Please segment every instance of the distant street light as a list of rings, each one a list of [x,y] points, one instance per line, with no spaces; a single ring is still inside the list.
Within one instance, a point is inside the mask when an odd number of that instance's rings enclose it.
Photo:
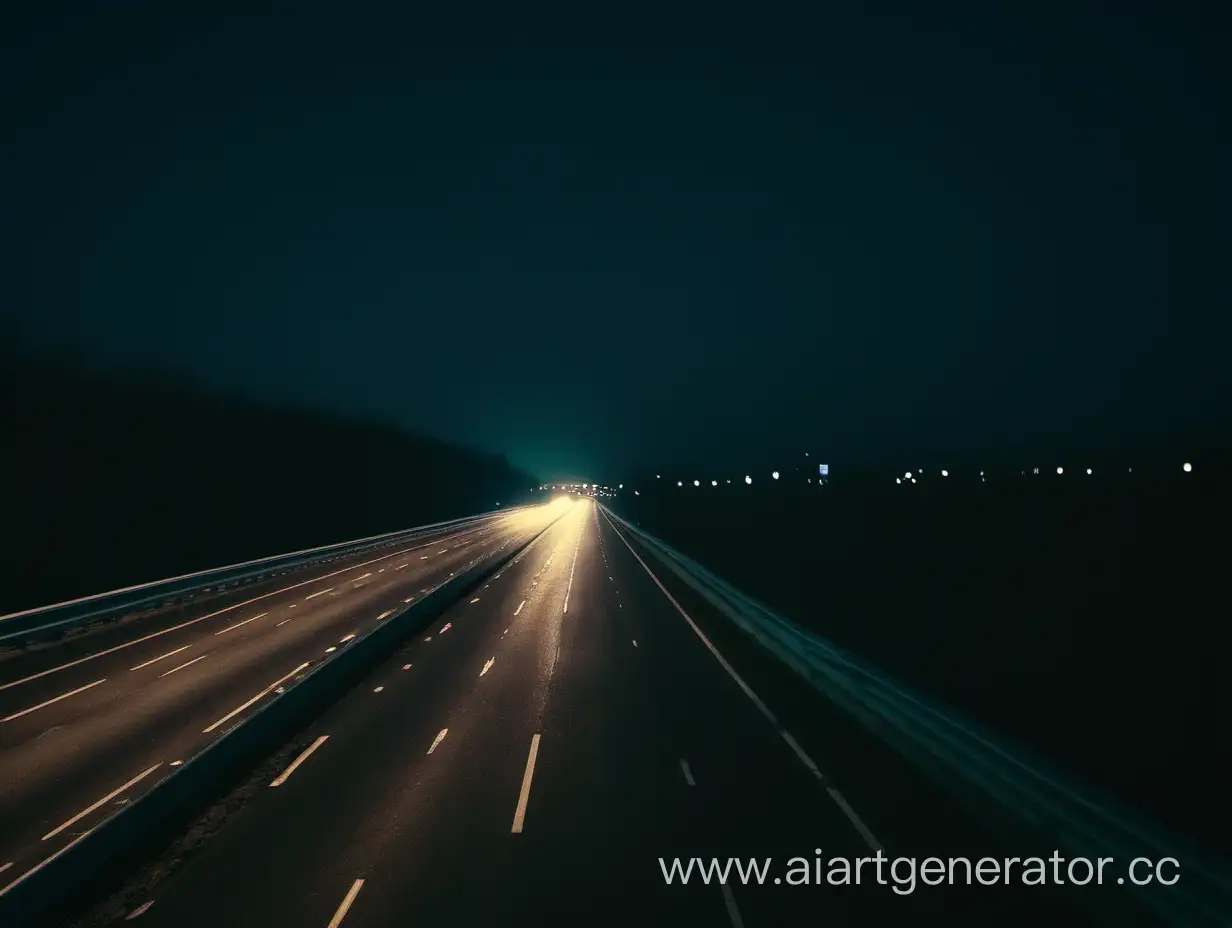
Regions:
[[[1064,469],[1061,465],[1056,468],[1056,473],[1061,476],[1064,472]]]
[[[901,486],[902,481],[902,477],[896,477],[896,484],[900,484]]]
[[[1183,471],[1187,473],[1192,472],[1192,465],[1189,461],[1183,464]]]
[[[718,482],[717,480],[716,480],[712,480],[712,486],[716,486],[717,488]]]
[[[678,481],[677,485],[679,486],[677,487],[682,487],[683,485],[682,481]]]
[[[941,476],[946,477],[948,477],[948,470],[942,469],[941,472]]]
[[[694,485],[695,487],[700,486],[700,481],[695,479],[694,481]]]
[[[751,485],[752,481],[752,480],[751,476],[747,475],[746,475],[744,479],[746,484],[747,484]]]
[[[905,474],[905,478],[909,480],[913,479],[913,475],[912,472],[906,472]]]
[[[1093,474],[1092,468],[1088,467],[1086,470],[1086,474],[1089,475]]]
[[[772,472],[772,475],[773,479],[777,480],[780,478],[780,474],[777,470]]]

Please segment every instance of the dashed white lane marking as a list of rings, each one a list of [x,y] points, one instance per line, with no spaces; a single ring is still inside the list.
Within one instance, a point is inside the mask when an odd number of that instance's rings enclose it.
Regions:
[[[399,570],[404,569],[407,565],[406,561],[403,563],[396,566],[395,570]]]
[[[66,698],[89,689],[106,681],[106,677],[78,688],[11,715],[0,720],[0,723],[11,721]]]
[[[679,762],[685,779],[687,783],[690,787],[694,787],[696,784],[689,765],[686,759],[680,758]]]
[[[169,766],[179,766],[183,764],[183,760],[178,760],[171,762]]]
[[[429,559],[429,556],[421,556],[420,560],[425,560]]]
[[[352,582],[357,582],[365,579],[373,575],[372,572],[368,572],[363,575],[354,579]]]
[[[234,624],[214,633],[215,636],[220,635],[247,624],[269,614],[267,613],[262,613],[250,618]]]
[[[248,600],[230,605],[210,613],[120,644],[66,663],[39,672],[20,679],[0,684],[0,690],[5,690],[86,662],[198,623],[225,613],[250,605],[255,602],[288,592],[339,574],[364,564],[346,567],[320,577],[311,578],[271,592],[259,595]],[[401,551],[386,555],[364,563],[371,563],[405,553]],[[418,550],[428,545],[418,545],[407,550]],[[295,608],[297,604],[291,604],[289,608]]]
[[[352,633],[340,639],[340,644],[356,638],[356,633]]]
[[[404,603],[409,604],[414,598],[413,596],[407,598],[403,601]]]
[[[289,618],[276,623],[276,627],[280,627],[282,624],[286,624],[292,620]]]
[[[447,728],[443,728],[436,736],[427,752],[427,755],[433,753],[437,746],[443,741],[447,734],[448,730]]]
[[[124,920],[133,920],[146,912],[153,904],[154,900],[149,900],[131,912]]]
[[[203,733],[209,733],[265,696],[286,680],[294,676],[305,668],[309,666],[310,662],[304,662],[292,671],[283,676],[247,701],[203,730]]]
[[[320,596],[333,591],[335,588],[330,588],[323,590],[305,597],[305,600],[309,600],[318,596]]]
[[[473,604],[480,601],[480,597],[476,597],[471,600],[471,604]]]
[[[160,675],[160,678],[163,678],[189,666],[190,666],[210,655],[206,654],[193,659],[167,671]]]
[[[360,878],[355,880],[338,908],[328,924],[327,928],[339,928],[349,909],[353,903],[364,883],[364,879]]]
[[[743,928],[743,923],[741,915],[736,903],[730,886],[723,882],[720,886],[723,897],[726,910],[733,928]]]
[[[405,671],[411,669],[412,665],[408,663],[402,666],[402,670]]]
[[[377,617],[377,621],[380,621],[384,619],[393,614],[393,610],[387,610],[381,614]]]
[[[13,862],[8,862],[0,866],[0,872],[3,872],[13,866]]]
[[[45,841],[53,837],[71,826],[146,777],[160,766],[161,762],[150,767],[62,824],[43,836],[41,840]]]
[[[429,642],[432,640],[432,636],[426,636],[424,639],[425,642]]]
[[[446,623],[440,630],[437,635],[442,634],[449,630],[453,625],[450,623]]]
[[[491,668],[494,664],[494,656],[485,663],[479,675],[481,677],[487,673]]]
[[[373,692],[375,693],[379,693],[383,691],[385,687],[381,686],[378,686],[374,688]]]
[[[522,833],[537,756],[540,739],[540,733],[535,733],[532,738],[526,767],[511,829],[511,833]]]
[[[282,785],[301,764],[328,739],[328,735],[320,736],[307,748],[277,777],[270,783],[270,787],[276,787]]]
[[[679,603],[675,599],[611,520],[605,512],[605,517],[617,535],[665,596],[682,616],[697,636],[718,662],[766,718],[774,725],[786,742],[817,778],[825,785],[828,794],[870,848],[875,851],[884,850],[884,846],[879,842],[838,790],[826,782],[818,767],[793,738],[779,724],[774,714],[739,675],[709,640]]]
[[[189,648],[192,645],[186,645],[182,647],[166,653],[131,668],[130,671],[135,671],[141,669],[159,661]]]
[[[336,651],[337,650],[336,646],[331,646],[326,649],[325,648],[325,653],[331,653]]]
[[[513,615],[517,616],[525,605],[527,600],[523,600]]]

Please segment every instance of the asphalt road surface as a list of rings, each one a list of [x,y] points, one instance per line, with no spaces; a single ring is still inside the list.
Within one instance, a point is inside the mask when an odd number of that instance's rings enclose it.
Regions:
[[[522,510],[428,533],[392,547],[346,557],[176,608],[140,617],[51,646],[10,654],[0,666],[0,889],[40,863],[123,804],[132,801],[300,675],[346,647],[347,643],[400,607],[477,562],[529,538],[551,521],[548,512]]]
[[[409,642],[302,733],[304,749],[194,854],[124,913],[139,925],[281,926],[699,924],[730,926],[905,923],[925,913],[951,924],[1040,924],[1047,916],[1085,922],[1045,893],[1025,894],[1008,887],[978,887],[959,895],[937,887],[900,895],[865,872],[863,886],[786,885],[790,858],[820,859],[870,857],[884,843],[886,854],[981,853],[988,848],[981,831],[911,774],[857,740],[815,697],[768,657],[755,651],[639,560],[597,505],[579,501],[515,560]],[[184,698],[177,729],[193,731],[357,627],[355,610],[339,601],[336,622],[271,652],[272,661],[206,708],[199,692]],[[664,879],[673,858],[771,858],[764,885]],[[122,769],[90,780],[93,794],[177,753],[171,744],[140,751],[133,737]],[[387,601],[384,592],[358,613],[368,622]],[[21,835],[27,844],[44,826],[25,823]],[[289,614],[289,601],[271,619]]]

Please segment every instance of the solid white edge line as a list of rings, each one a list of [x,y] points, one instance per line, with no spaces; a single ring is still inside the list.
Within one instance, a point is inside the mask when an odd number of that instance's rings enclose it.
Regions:
[[[734,898],[731,888],[724,882],[720,886],[726,910],[733,928],[743,928],[743,921],[739,910]]]
[[[250,618],[234,624],[214,633],[215,636],[221,635],[229,631],[247,624],[269,614],[266,611]]]
[[[146,912],[153,904],[155,900],[149,900],[131,912],[124,920],[133,920]]]
[[[679,761],[685,780],[690,787],[696,786],[689,764],[685,758],[680,758]]]
[[[209,656],[208,652],[207,654],[203,655],[178,666],[160,675],[160,679],[178,671],[179,670],[189,666]]]
[[[243,607],[266,598],[288,592],[306,585],[320,581],[350,570],[428,546],[440,542],[431,542],[386,555],[358,565],[353,565],[322,576],[313,578],[257,596],[243,602],[228,606],[211,613],[170,627],[55,667],[50,668],[15,681],[0,684],[0,691],[8,689],[117,651]],[[474,529],[467,532],[459,533],[459,537],[466,534],[473,534],[481,529]]]
[[[130,668],[130,672],[138,670],[148,666],[165,658],[181,652],[193,645],[186,645],[182,647],[166,653],[138,665],[134,667]]]
[[[6,722],[16,719],[71,696],[89,689],[106,681],[107,678],[102,678],[94,682],[65,693],[26,709],[13,714],[0,720],[0,724]]]
[[[532,738],[525,770],[518,801],[513,820],[511,832],[517,834],[522,832],[536,762],[540,739],[540,733],[536,732]]]
[[[792,735],[784,729],[780,729],[779,734],[792,749],[809,770],[819,779],[824,779],[820,770],[808,754],[803,749]]]
[[[320,736],[307,748],[277,777],[268,786],[275,787],[282,785],[303,762],[318,748],[328,739],[328,735]]]
[[[44,835],[41,840],[46,841],[68,828],[144,778],[161,766],[161,762],[150,767],[110,793],[103,797],[56,828]]]
[[[838,789],[832,786],[827,786],[827,791],[833,800],[837,804],[871,849],[875,851],[884,851],[884,847],[875,837],[847,802]]]
[[[568,604],[575,572],[577,559],[580,548],[580,543],[584,535],[584,527],[583,531],[579,532],[578,539],[575,545],[575,550],[570,573],[564,604],[563,614],[567,614],[568,608]]]
[[[84,832],[73,840],[5,886],[0,889],[0,898],[18,885],[82,841],[91,833],[92,829]]]
[[[364,879],[360,878],[355,880],[328,924],[327,928],[337,928],[342,922],[364,883]]]
[[[605,512],[605,517],[617,535],[663,593],[686,621],[710,652],[758,708],[776,727],[786,742],[817,777],[823,779],[817,767],[791,735],[779,726],[776,717],[735,671],[704,634],[624,537]],[[858,832],[869,847],[874,850],[884,850],[883,845],[879,842],[836,788],[826,783],[826,791]]]
[[[283,676],[246,702],[204,729],[202,733],[209,733],[265,696],[285,680],[293,676],[311,663],[305,661],[294,670]]]
[[[697,636],[720,664],[757,707],[765,717],[778,727],[778,721],[774,714],[746,683],[715,647],[640,556],[613,524],[613,529],[635,558],[669,601],[683,617]]]

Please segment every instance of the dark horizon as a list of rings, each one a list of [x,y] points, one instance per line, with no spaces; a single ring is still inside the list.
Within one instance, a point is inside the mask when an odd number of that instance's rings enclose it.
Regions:
[[[1091,6],[932,10],[688,17],[581,14],[575,18],[326,15],[197,19],[184,13],[34,9],[5,29],[3,112],[14,131],[4,154],[7,271],[0,277],[0,302],[37,344],[71,349],[98,366],[172,371],[233,394],[321,409],[499,452],[542,479],[614,479],[640,469],[742,466],[796,448],[868,468],[919,455],[1007,458],[1048,449],[1218,446],[1228,434],[1232,367],[1225,363],[1230,280],[1221,258],[1232,191],[1220,24],[1183,8],[1122,5],[1114,22]]]
[[[1138,464],[1140,472],[1170,472],[1187,460],[1204,472],[1213,467],[1221,470],[1232,464],[1232,435],[1216,426],[1206,430],[1162,430],[1154,435],[1083,434],[1054,436],[1044,440],[952,447],[937,442],[869,450],[853,445],[845,447],[820,443],[807,450],[798,442],[753,449],[742,454],[679,456],[674,460],[599,469],[595,471],[538,473],[521,468],[530,482],[537,484],[600,483],[614,487],[624,482],[645,488],[658,473],[669,484],[678,479],[737,481],[751,473],[759,486],[768,485],[775,469],[783,472],[784,484],[817,476],[818,464],[828,464],[832,478],[894,474],[903,468],[949,469],[957,477],[974,477],[980,469],[1000,478],[1013,475],[1018,469],[1038,465],[1049,475],[1058,463],[1070,467],[1071,475],[1093,465],[1102,477]],[[195,372],[152,363],[124,364],[89,354],[75,345],[50,346],[24,331],[19,321],[0,315],[7,347],[2,360],[16,371],[40,370],[44,376],[58,371],[68,379],[82,377],[103,384],[125,384],[145,390],[169,392],[261,412],[311,417],[328,422],[399,433],[410,439],[456,446],[472,453],[500,460],[504,466],[517,466],[505,449],[484,446],[476,442],[450,441],[385,415],[357,413],[291,397],[259,396],[240,386],[221,384]]]

